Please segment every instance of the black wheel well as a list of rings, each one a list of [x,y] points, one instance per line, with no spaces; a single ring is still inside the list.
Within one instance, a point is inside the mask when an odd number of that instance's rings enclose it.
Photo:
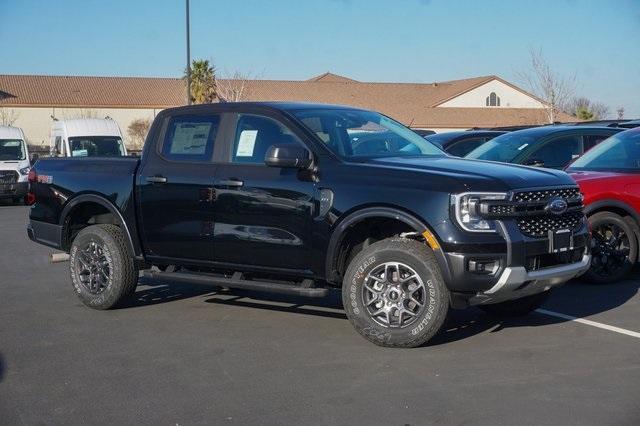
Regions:
[[[120,220],[113,212],[103,205],[99,203],[91,201],[84,201],[73,207],[65,217],[62,232],[62,248],[68,251],[77,233],[84,228],[91,225],[100,224],[112,224],[117,226],[121,226]]]
[[[404,233],[417,232],[412,226],[403,221],[396,218],[390,217],[373,216],[364,218],[351,226],[345,231],[337,248],[336,253],[334,266],[339,278],[343,276],[349,263],[358,253],[371,244],[377,241]]]
[[[619,215],[623,217],[628,216],[629,216],[633,217],[631,213],[622,207],[610,205],[605,205],[597,208],[592,211],[589,212],[587,216],[591,216],[597,213],[606,212],[611,212]]]

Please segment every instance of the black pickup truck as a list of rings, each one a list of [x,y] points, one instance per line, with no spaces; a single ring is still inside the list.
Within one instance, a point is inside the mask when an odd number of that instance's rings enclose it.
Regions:
[[[582,196],[573,180],[565,172],[450,157],[411,130],[380,113],[341,106],[274,102],[270,103],[232,103],[183,107],[161,111],[152,125],[141,158],[76,158],[40,159],[30,172],[28,201],[32,204],[27,235],[35,241],[69,253],[71,281],[80,300],[92,308],[108,310],[135,293],[139,270],[146,269],[153,275],[175,280],[320,298],[341,288],[344,310],[357,331],[375,344],[408,348],[423,344],[440,330],[449,309],[475,305],[495,315],[522,315],[538,308],[553,287],[583,273],[589,266],[589,233],[583,214]]]

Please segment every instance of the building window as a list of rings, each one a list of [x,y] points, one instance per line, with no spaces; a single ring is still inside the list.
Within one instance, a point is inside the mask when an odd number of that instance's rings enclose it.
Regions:
[[[486,99],[486,106],[500,106],[500,99],[496,94],[495,92],[491,92],[489,96]]]

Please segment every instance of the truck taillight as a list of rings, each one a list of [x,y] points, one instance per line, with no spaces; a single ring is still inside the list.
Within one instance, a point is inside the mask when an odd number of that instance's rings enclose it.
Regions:
[[[27,205],[32,205],[36,203],[35,189],[34,185],[37,181],[37,172],[32,168],[28,174],[28,191],[26,195],[26,199],[25,200]]]

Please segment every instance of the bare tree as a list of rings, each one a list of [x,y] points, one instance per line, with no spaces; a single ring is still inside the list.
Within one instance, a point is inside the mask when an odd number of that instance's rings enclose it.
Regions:
[[[564,111],[578,118],[586,120],[601,120],[606,118],[609,113],[609,107],[600,102],[593,102],[589,99],[585,97],[576,97],[569,99],[563,108]]]
[[[222,78],[217,80],[218,86],[218,97],[221,102],[237,102],[250,99],[252,86],[250,82],[259,78],[251,73],[236,71],[232,74],[225,74]]]
[[[593,114],[595,120],[601,120],[606,119],[610,112],[609,107],[604,104],[600,102],[595,102],[591,104],[591,106],[590,110]]]
[[[530,70],[518,72],[518,76],[533,94],[542,100],[545,105],[545,110],[549,123],[555,122],[559,113],[573,95],[575,91],[576,83],[575,75],[567,77],[560,74],[553,70],[544,57],[541,50],[532,50],[530,52]]]
[[[620,119],[624,119],[624,116],[625,110],[623,106],[620,106],[616,111],[617,115],[617,119],[622,120]]]
[[[13,109],[6,108],[4,107],[0,107],[0,125],[5,126],[12,126],[16,121],[19,117],[19,113]]]
[[[131,144],[134,150],[139,150],[143,147],[146,137],[151,125],[151,120],[148,118],[141,118],[132,121],[129,125],[127,129],[127,134],[129,135]]]

